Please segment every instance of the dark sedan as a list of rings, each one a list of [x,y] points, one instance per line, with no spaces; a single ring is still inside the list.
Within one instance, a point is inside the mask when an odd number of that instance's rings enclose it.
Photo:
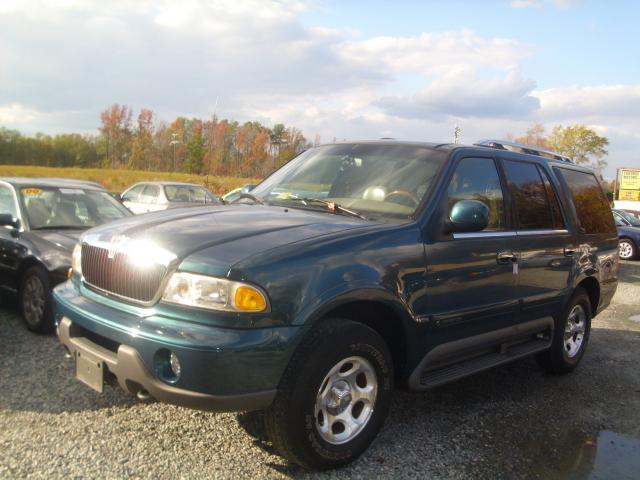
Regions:
[[[60,179],[0,178],[0,292],[17,293],[23,318],[28,328],[33,331],[43,332],[51,330],[53,326],[51,295],[52,288],[66,279],[71,263],[71,254],[80,234],[91,227],[132,214],[99,185],[93,182],[76,181]]]
[[[623,210],[613,210],[614,218],[615,220],[619,238],[619,255],[621,259],[631,260],[637,257],[638,251],[638,247],[640,244],[640,221],[632,214]]]

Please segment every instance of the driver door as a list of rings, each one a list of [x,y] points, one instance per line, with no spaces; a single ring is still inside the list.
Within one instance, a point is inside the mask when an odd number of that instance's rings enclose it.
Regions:
[[[429,311],[437,330],[447,337],[447,341],[478,334],[511,325],[517,321],[519,307],[517,291],[518,270],[516,261],[517,243],[516,233],[510,229],[507,188],[493,158],[461,158],[448,182],[446,216],[458,200],[478,200],[489,206],[489,223],[485,230],[468,233],[452,233],[449,237],[425,246],[427,266],[427,302]]]

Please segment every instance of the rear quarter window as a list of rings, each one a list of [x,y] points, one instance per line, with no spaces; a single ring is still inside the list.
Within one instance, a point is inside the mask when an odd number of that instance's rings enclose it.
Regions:
[[[571,194],[582,232],[588,234],[611,233],[615,233],[616,229],[611,209],[600,185],[596,178],[592,173],[582,172],[565,168],[554,167],[554,169],[565,181]]]

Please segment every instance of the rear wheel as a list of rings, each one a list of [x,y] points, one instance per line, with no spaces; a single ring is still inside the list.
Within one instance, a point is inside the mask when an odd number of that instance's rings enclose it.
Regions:
[[[23,319],[28,329],[35,332],[44,333],[53,330],[53,318],[51,292],[51,284],[47,273],[41,266],[33,266],[26,271],[22,278],[21,286],[19,294],[19,302]]]
[[[590,333],[592,313],[590,299],[586,292],[580,286],[575,292],[568,305],[561,317],[556,318],[552,344],[549,349],[537,355],[538,362],[543,369],[554,374],[562,374],[570,372],[577,367],[584,354],[588,341]]]
[[[623,238],[619,240],[619,257],[624,260],[630,260],[636,258],[636,246],[631,240]]]
[[[367,449],[379,431],[388,413],[393,385],[392,359],[386,344],[378,334],[367,326],[345,319],[328,319],[313,328],[296,352],[284,374],[274,403],[265,413],[265,426],[269,437],[280,454],[291,461],[310,469],[326,469],[339,467],[354,460]]]

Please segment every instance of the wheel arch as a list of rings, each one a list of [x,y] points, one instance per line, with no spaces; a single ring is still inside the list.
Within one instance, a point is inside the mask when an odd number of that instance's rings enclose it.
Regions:
[[[579,282],[576,286],[576,288],[581,288],[586,291],[590,301],[591,307],[591,315],[595,316],[598,310],[598,306],[600,302],[600,285],[597,279],[592,276],[585,278]]]
[[[397,309],[382,301],[370,300],[352,300],[337,305],[325,312],[321,317],[326,318],[343,318],[360,323],[369,327],[378,333],[388,346],[393,362],[396,381],[400,381],[404,376],[407,363],[407,330],[403,316]]]

